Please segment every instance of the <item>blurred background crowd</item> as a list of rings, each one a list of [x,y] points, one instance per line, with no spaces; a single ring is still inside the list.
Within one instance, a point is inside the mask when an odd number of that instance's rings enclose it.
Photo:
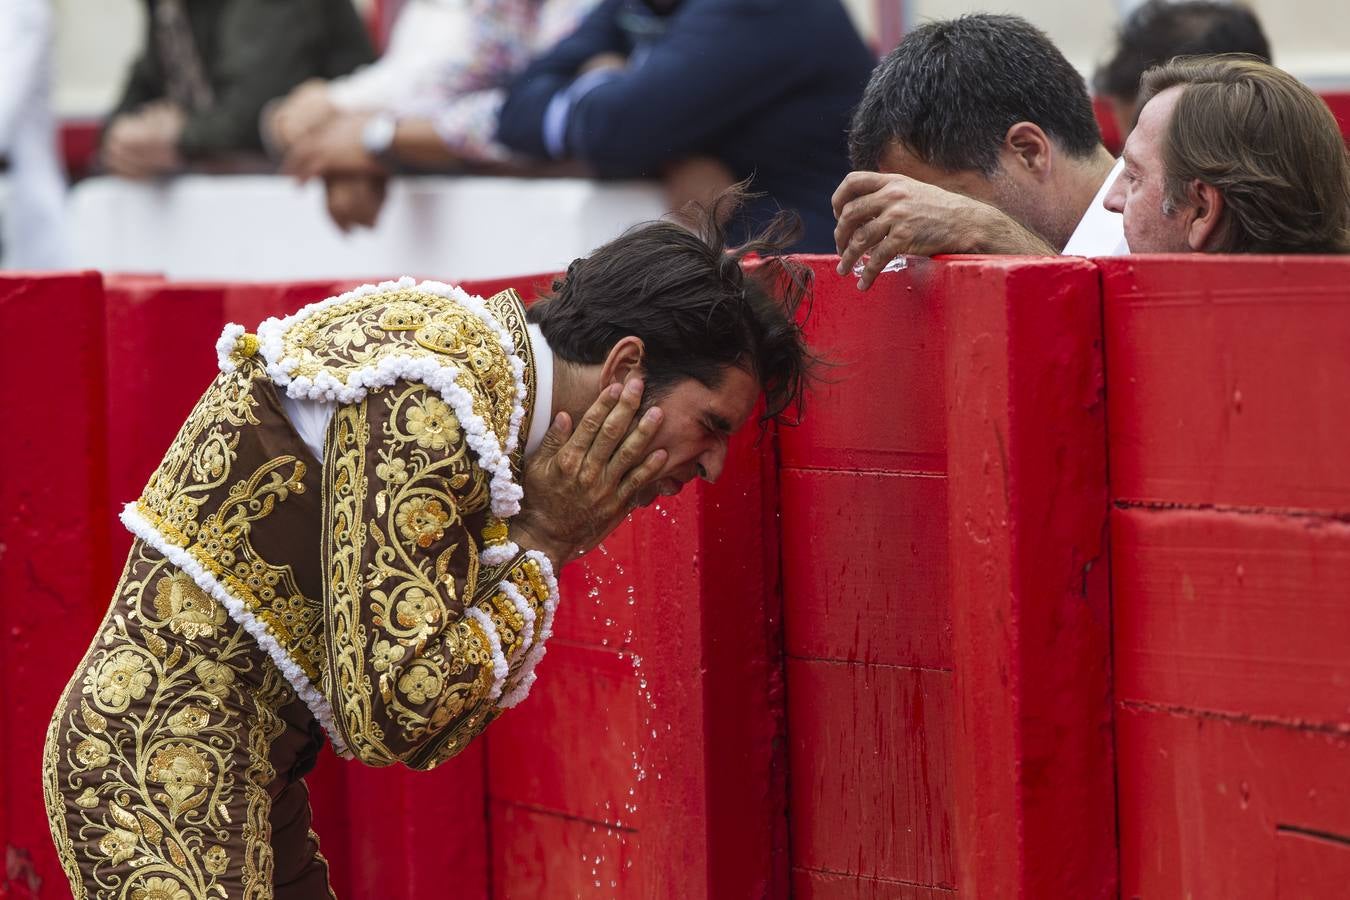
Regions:
[[[993,9],[975,0],[10,0],[0,14],[0,156],[5,160],[0,261],[9,269],[83,267],[226,278],[431,274],[454,278],[495,276],[556,268],[623,229],[747,179],[760,196],[743,214],[746,228],[765,221],[780,207],[798,211],[805,226],[799,250],[835,252],[832,194],[850,170],[847,128],[879,57],[922,21]],[[1176,55],[1239,50],[1269,60],[1325,95],[1350,94],[1350,22],[1339,0],[1170,3],[1123,0],[1026,0],[1015,11],[1047,34],[1091,88],[1106,148],[1116,154],[1139,113],[1136,95],[1143,71]]]

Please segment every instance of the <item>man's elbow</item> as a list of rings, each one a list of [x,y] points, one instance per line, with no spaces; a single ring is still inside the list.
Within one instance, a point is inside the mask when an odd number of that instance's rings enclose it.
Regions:
[[[569,129],[570,156],[585,163],[601,175],[613,177],[653,176],[683,152],[674,139],[679,130],[667,122],[652,121],[649,111],[644,115],[635,115],[626,110],[600,113],[587,113],[574,120]]]

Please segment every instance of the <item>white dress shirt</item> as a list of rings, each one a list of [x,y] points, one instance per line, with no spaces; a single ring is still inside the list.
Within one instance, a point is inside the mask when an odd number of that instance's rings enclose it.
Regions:
[[[1118,160],[1108,175],[1060,255],[1090,257],[1127,255],[1129,251],[1123,228],[1123,215],[1105,209],[1104,200],[1123,169],[1123,160]]]

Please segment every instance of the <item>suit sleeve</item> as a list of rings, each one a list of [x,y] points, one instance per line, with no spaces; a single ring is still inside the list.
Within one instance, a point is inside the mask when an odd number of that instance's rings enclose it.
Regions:
[[[661,165],[698,151],[710,140],[794,86],[815,77],[806,44],[811,32],[805,23],[783,21],[778,3],[716,0],[690,3],[672,18],[666,35],[611,77],[597,82],[569,102],[563,132],[563,157],[584,161],[602,175],[653,174]],[[543,137],[551,98],[574,83],[570,72],[565,78],[556,62],[563,45],[530,68],[511,90],[501,113],[498,140],[521,152],[541,157],[549,152]]]
[[[190,159],[218,153],[262,148],[257,119],[267,101],[283,95],[306,78],[323,73],[325,59],[334,54],[334,48],[323,45],[332,39],[324,23],[316,15],[316,5],[302,0],[238,0],[226,5],[215,39],[218,45],[202,57],[216,97],[212,108],[189,116],[180,139],[180,151]],[[367,42],[360,53],[349,57],[353,65],[371,60],[372,53]]]
[[[515,553],[492,567],[480,562],[480,536],[470,524],[482,518],[468,513],[486,506],[489,478],[477,465],[451,408],[434,392],[419,384],[399,382],[356,403],[339,408],[329,426],[324,465],[324,604],[327,662],[323,688],[334,709],[335,726],[353,756],[370,765],[400,764],[426,770],[455,755],[503,709],[524,696],[551,626],[557,591],[547,559],[533,553]]]

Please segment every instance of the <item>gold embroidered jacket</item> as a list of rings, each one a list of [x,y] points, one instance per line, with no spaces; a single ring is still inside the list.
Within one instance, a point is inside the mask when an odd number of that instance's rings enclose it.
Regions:
[[[259,641],[324,727],[339,753],[373,764],[430,768],[457,753],[501,711],[524,698],[550,632],[558,595],[549,560],[509,543],[507,520],[520,509],[520,456],[534,398],[534,366],[520,298],[510,290],[484,301],[447,284],[403,280],[358,289],[261,325],[256,336],[228,325],[218,345],[221,372],[194,409],[139,499],[122,513],[126,526],[190,575]],[[325,438],[323,460],[316,460],[283,411],[280,391],[293,398],[337,401]]]

